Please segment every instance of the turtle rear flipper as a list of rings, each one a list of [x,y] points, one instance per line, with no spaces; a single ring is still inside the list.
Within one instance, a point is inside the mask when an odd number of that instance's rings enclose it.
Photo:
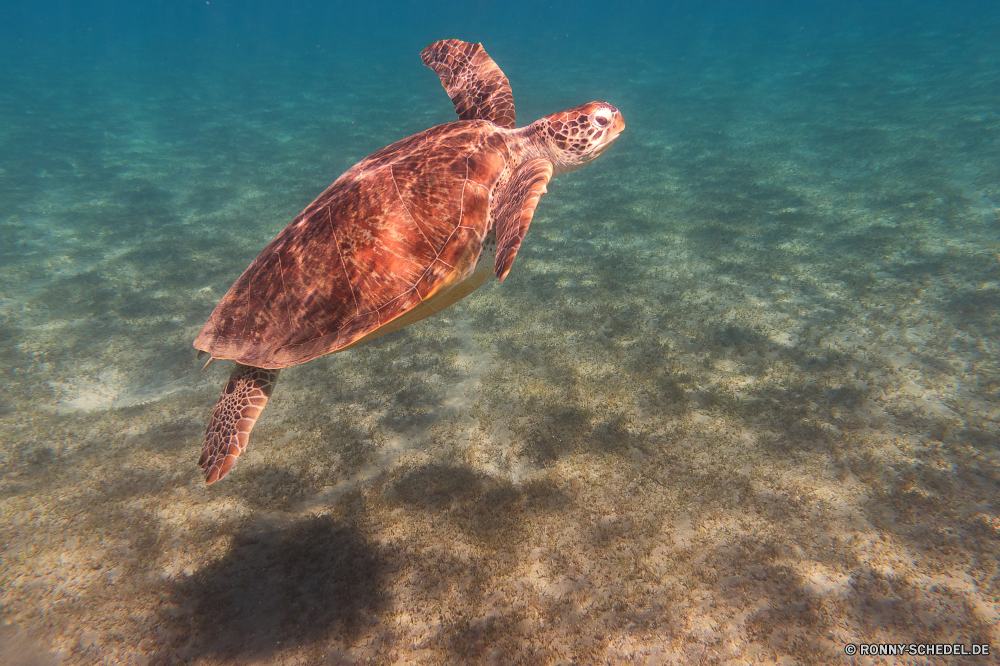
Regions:
[[[276,383],[279,370],[254,367],[237,363],[229,380],[213,411],[206,433],[201,456],[198,464],[204,471],[207,485],[226,476],[235,463],[237,458],[246,448],[250,433],[267,403]]]

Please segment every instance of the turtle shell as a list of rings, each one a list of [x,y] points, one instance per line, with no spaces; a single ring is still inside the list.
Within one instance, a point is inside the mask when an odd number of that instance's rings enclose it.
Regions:
[[[245,365],[271,369],[299,364],[372,338],[428,316],[477,288],[488,275],[476,272],[477,284],[470,284],[489,228],[491,191],[509,170],[511,152],[504,138],[491,122],[471,119],[434,127],[395,143],[371,155],[342,175],[272,240],[224,296],[193,343],[195,348],[221,359],[234,359]]]

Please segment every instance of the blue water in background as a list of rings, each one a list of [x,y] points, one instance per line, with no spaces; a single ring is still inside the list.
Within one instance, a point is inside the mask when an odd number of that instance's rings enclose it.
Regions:
[[[7,214],[55,184],[78,185],[107,175],[101,157],[109,133],[155,137],[168,150],[202,151],[235,169],[252,169],[258,163],[253,137],[233,140],[240,116],[281,124],[283,108],[297,119],[319,117],[334,102],[345,107],[353,120],[384,126],[386,142],[452,118],[414,59],[425,45],[444,36],[482,42],[512,80],[521,123],[585,100],[611,98],[629,118],[631,145],[690,138],[692,115],[720,114],[719,129],[741,114],[768,114],[794,108],[817,123],[848,129],[876,121],[869,112],[905,119],[971,106],[988,108],[997,101],[990,74],[996,58],[997,3],[870,2],[512,3],[231,3],[225,2],[103,3],[13,2],[5,4],[0,49],[4,119],[2,193]],[[318,121],[296,135],[324,148],[335,164],[302,190],[304,195],[378,146],[366,141],[341,159],[332,158],[348,142],[341,127]],[[359,83],[384,92],[383,104],[351,92]],[[645,154],[627,165],[636,180],[651,169]],[[893,89],[893,75],[911,83],[908,94]],[[401,96],[411,83],[418,98]],[[55,181],[37,179],[40,168]],[[142,128],[132,125],[141,109]]]
[[[0,423],[4,560],[0,649],[68,663],[131,658],[133,662],[292,663],[295,645],[316,646],[315,663],[356,663],[385,657],[358,638],[376,636],[405,660],[614,663],[695,663],[703,657],[833,663],[847,640],[998,642],[1000,590],[1000,369],[1000,2],[228,2],[9,2],[0,11]],[[553,179],[502,295],[448,315],[490,340],[488,362],[522,373],[508,386],[499,370],[474,388],[496,414],[510,405],[509,447],[522,466],[470,469],[438,458],[415,477],[341,461],[328,478],[306,480],[305,465],[242,461],[224,487],[205,492],[193,461],[224,374],[199,373],[190,342],[225,290],[273,235],[345,169],[391,142],[454,118],[453,107],[418,52],[445,37],[481,43],[510,79],[520,125],[590,100],[605,99],[622,110],[628,128],[612,150],[582,171]],[[493,551],[479,525],[483,560],[511,567],[472,566],[503,599],[452,577],[428,593],[402,574],[414,556],[431,572],[445,566],[428,554],[368,548],[392,530],[356,527],[386,507],[440,527],[506,519],[476,513],[491,502],[527,523],[549,515],[598,525],[580,553],[569,583],[506,615],[519,566],[557,568],[537,533],[505,532]],[[251,448],[294,451],[296,439],[363,430],[360,416],[323,420],[312,413],[351,403],[362,413],[421,411],[441,370],[406,370],[415,399],[377,371],[428,345],[404,331],[371,347],[286,372],[281,400]],[[723,470],[699,468],[706,432],[752,434],[753,452],[776,467],[765,492],[735,471],[749,458],[708,451]],[[743,512],[762,515],[795,545],[752,531],[728,537],[736,547],[659,548],[653,522],[674,525],[663,543],[683,544]],[[574,460],[602,471],[537,499],[539,475]],[[177,528],[171,517],[190,499],[220,520],[214,528]],[[600,567],[625,545],[644,548],[645,571]],[[821,487],[782,485],[797,464],[845,494],[832,500]],[[552,395],[528,398],[524,367],[545,369]],[[732,589],[771,599],[769,620],[743,613],[752,603]],[[427,620],[428,599],[457,609],[455,622]],[[809,532],[813,506],[834,507],[824,530]],[[886,573],[882,542],[898,545],[897,574]],[[385,417],[380,425],[390,438],[416,430]],[[559,635],[561,621],[596,644]],[[503,337],[526,319],[542,328]],[[648,557],[695,568],[655,569]],[[334,565],[364,573],[325,578]],[[256,614],[273,595],[280,611]],[[451,345],[448,324],[430,329]],[[653,479],[636,491],[628,474]],[[796,621],[814,622],[795,642]],[[631,518],[620,495],[640,503]],[[633,383],[645,397],[622,397]],[[729,490],[704,490],[715,478]]]
[[[728,89],[715,104],[727,113],[753,106],[754,87],[763,84],[800,106],[814,105],[817,119],[836,114],[849,123],[852,109],[821,96],[835,92],[835,78],[867,85],[865,105],[893,105],[883,78],[893,72],[915,77],[950,70],[953,78],[933,97],[967,95],[992,103],[991,90],[963,85],[992,64],[995,53],[991,36],[997,25],[997,3],[872,2],[508,3],[242,3],[192,2],[151,3],[6,2],[0,44],[4,114],[15,114],[4,140],[4,190],[8,207],[35,191],[30,175],[42,164],[58,172],[67,153],[75,156],[88,173],[104,165],[85,162],[96,157],[103,130],[128,131],[109,111],[154,98],[161,112],[149,119],[166,141],[197,134],[211,111],[220,103],[251,115],[305,93],[348,96],[360,73],[367,83],[387,85],[383,108],[353,107],[354,114],[391,116],[403,134],[421,126],[413,108],[392,106],[394,90],[429,74],[413,70],[415,56],[427,43],[446,36],[483,42],[513,80],[521,118],[534,118],[580,100],[612,96],[636,125],[633,137],[684,132],[684,118],[674,111],[678,100],[692,95],[705,77],[725,78]],[[787,69],[787,57],[806,65],[824,59],[824,70],[807,75]],[[805,94],[802,83],[829,87],[818,96]],[[448,121],[446,106],[434,119]],[[656,74],[640,76],[652,66]],[[217,149],[235,148],[227,141]]]

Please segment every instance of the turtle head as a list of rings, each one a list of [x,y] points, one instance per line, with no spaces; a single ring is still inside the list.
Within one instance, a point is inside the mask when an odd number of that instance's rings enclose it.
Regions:
[[[624,130],[625,124],[621,113],[614,106],[602,101],[594,101],[545,117],[534,123],[538,130],[537,137],[543,145],[543,149],[554,165],[554,173],[564,173],[580,169],[605,152]]]

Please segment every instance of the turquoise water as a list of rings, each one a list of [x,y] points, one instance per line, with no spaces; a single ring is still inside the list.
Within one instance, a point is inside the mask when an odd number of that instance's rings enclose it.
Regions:
[[[0,664],[707,663],[873,663],[844,655],[848,643],[992,643],[990,664],[1000,652],[1000,47],[997,3],[843,3],[529,4],[240,5],[214,1],[138,6],[121,3],[19,3],[4,11],[0,48]],[[443,314],[349,351],[285,370],[246,452],[227,479],[207,488],[196,465],[206,424],[231,366],[218,360],[201,372],[191,342],[222,295],[271,238],[346,168],[386,144],[454,118],[453,106],[418,52],[442,37],[480,41],[510,79],[520,124],[590,100],[606,99],[623,112],[628,128],[613,148],[586,169],[552,179],[507,281],[485,287]]]

